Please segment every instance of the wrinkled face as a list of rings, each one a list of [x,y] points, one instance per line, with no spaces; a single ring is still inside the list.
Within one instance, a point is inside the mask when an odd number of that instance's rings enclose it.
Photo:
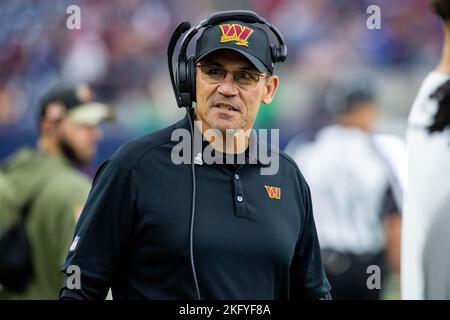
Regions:
[[[69,118],[64,118],[60,124],[59,133],[59,144],[61,149],[67,157],[76,163],[82,165],[87,164],[93,160],[97,152],[98,144],[101,138],[102,134],[98,126],[96,125],[85,125],[76,123]]]
[[[219,82],[210,82],[202,69],[196,67],[196,86],[197,94],[196,119],[201,120],[204,129],[214,128],[224,132],[228,129],[252,129],[261,104],[270,104],[278,86],[278,76],[265,77],[263,73],[254,86],[243,86],[236,82],[232,72],[241,71],[247,71],[257,74],[259,73],[251,63],[242,55],[234,51],[224,49],[213,52],[199,62],[200,65],[216,67],[227,71],[225,78]]]

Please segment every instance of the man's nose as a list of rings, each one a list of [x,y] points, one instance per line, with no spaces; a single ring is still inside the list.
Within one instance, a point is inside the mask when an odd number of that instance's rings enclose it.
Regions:
[[[225,79],[219,84],[217,91],[224,96],[233,96],[238,94],[238,87],[234,80],[233,74],[229,72],[226,75]]]

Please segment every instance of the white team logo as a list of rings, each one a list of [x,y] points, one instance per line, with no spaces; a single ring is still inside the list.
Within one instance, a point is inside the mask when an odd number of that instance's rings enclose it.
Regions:
[[[194,159],[194,163],[200,165],[202,165],[203,164],[202,155],[201,153],[198,153],[196,157]]]
[[[71,252],[75,250],[77,246],[78,242],[80,238],[78,235],[77,235],[73,241],[70,247],[69,253],[70,252]]]

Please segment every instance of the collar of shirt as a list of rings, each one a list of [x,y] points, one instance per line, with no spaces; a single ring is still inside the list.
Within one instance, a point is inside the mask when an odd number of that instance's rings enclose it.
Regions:
[[[270,166],[270,157],[268,157],[269,161],[265,160],[261,155],[262,152],[271,153],[275,152],[270,145],[263,143],[257,135],[256,131],[252,130],[250,135],[250,139],[249,146],[257,146],[252,148],[248,146],[245,152],[244,157],[245,161],[244,164],[258,165],[259,166],[266,167]],[[203,153],[208,145],[209,147],[209,142],[203,137],[202,133],[200,133],[198,128],[192,123],[194,130],[194,150],[198,150],[195,145],[196,141],[195,137],[197,133],[197,135],[202,137],[202,146],[201,147]],[[176,127],[186,129],[190,131],[189,118],[187,113],[184,118],[177,123]],[[223,164],[227,166],[227,155],[231,159],[229,154],[223,153],[214,149],[214,154],[219,158],[223,159]],[[199,156],[199,151],[193,151],[198,154],[196,156],[196,164],[201,165],[206,165]],[[232,164],[237,165],[237,160],[243,155],[237,154],[233,154],[233,160]],[[191,111],[191,119],[193,119],[194,111]]]

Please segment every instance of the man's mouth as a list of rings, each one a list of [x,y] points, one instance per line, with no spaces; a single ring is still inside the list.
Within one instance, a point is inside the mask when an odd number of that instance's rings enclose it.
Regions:
[[[213,105],[215,106],[213,107],[218,108],[224,110],[231,111],[240,112],[240,109],[237,107],[231,104],[225,103],[218,103]]]

